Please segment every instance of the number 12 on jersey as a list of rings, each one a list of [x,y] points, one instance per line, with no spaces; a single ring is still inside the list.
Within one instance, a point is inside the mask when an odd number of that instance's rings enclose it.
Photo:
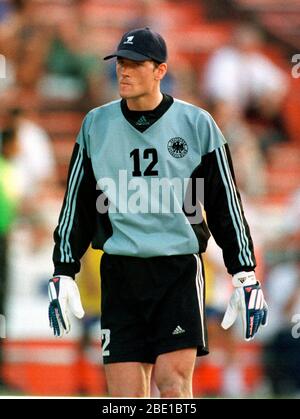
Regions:
[[[135,149],[130,153],[130,157],[133,158],[133,169],[132,176],[136,177],[145,176],[158,176],[158,170],[154,170],[154,167],[157,165],[158,161],[158,154],[156,149],[152,148],[150,149],[145,149],[143,153],[143,159],[146,160],[150,160],[151,158],[151,161],[146,168],[142,174],[141,167],[141,150],[137,149]]]

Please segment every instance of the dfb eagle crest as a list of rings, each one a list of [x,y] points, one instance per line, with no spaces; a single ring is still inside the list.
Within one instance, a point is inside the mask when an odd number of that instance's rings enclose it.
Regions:
[[[186,141],[180,137],[176,137],[171,139],[170,139],[168,143],[168,150],[171,155],[176,158],[183,158],[188,152],[188,146]]]

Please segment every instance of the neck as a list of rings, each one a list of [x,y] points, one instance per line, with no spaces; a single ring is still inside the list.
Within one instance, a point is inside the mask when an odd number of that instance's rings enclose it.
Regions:
[[[138,111],[147,111],[155,109],[161,102],[163,98],[163,94],[159,91],[156,93],[148,96],[141,96],[136,98],[132,98],[126,99],[127,107],[128,105],[129,110]]]

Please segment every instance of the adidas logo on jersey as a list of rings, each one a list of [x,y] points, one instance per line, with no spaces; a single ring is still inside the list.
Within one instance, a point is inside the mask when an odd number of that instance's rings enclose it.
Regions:
[[[146,118],[145,116],[141,116],[136,123],[137,126],[145,126],[150,124],[150,123]]]
[[[185,333],[185,330],[183,329],[179,326],[178,325],[172,333],[173,335],[177,335],[180,334]]]

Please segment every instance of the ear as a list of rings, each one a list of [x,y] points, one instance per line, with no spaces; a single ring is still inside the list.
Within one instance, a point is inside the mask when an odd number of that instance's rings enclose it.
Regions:
[[[167,64],[165,63],[160,63],[155,69],[155,80],[162,80],[167,72]]]

